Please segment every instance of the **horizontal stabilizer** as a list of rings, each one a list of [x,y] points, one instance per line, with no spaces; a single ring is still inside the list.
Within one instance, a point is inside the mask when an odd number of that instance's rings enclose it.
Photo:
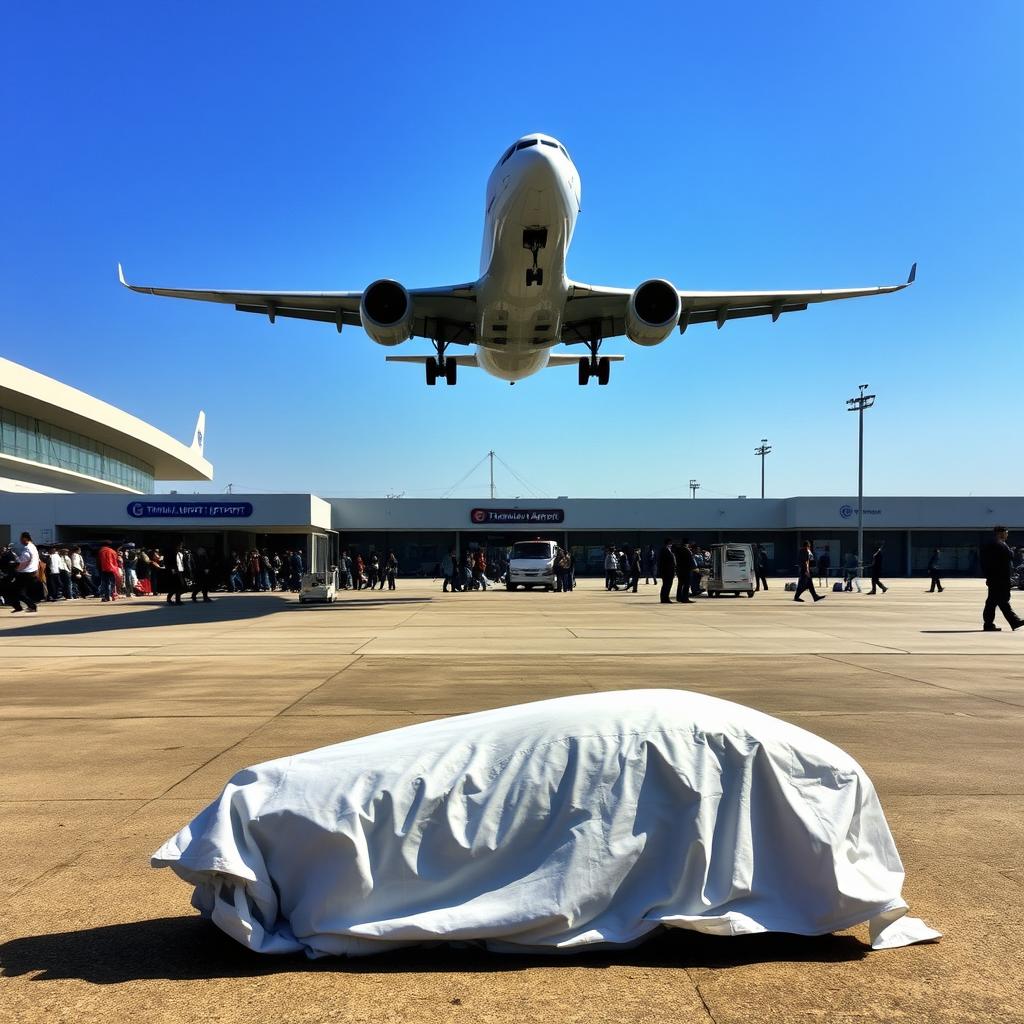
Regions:
[[[577,366],[582,358],[587,358],[578,355],[564,354],[552,354],[549,358],[547,367],[570,366]],[[601,354],[600,358],[609,360],[609,362],[617,362],[624,361],[625,356],[620,354],[610,354],[606,356]]]
[[[402,363],[425,364],[431,359],[436,357],[424,355],[398,355],[394,356],[386,356],[384,361]],[[475,355],[446,355],[446,361],[450,360],[461,366],[477,367],[478,363]]]

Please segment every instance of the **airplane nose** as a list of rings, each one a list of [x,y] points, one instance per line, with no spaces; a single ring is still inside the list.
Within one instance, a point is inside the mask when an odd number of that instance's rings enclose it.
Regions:
[[[541,190],[551,186],[556,181],[557,176],[552,157],[545,151],[545,147],[537,146],[522,150],[516,154],[522,183],[528,187]]]

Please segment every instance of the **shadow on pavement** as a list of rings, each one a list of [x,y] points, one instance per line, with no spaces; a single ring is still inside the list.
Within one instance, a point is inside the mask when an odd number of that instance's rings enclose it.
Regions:
[[[204,980],[314,971],[368,974],[389,974],[431,972],[508,972],[540,967],[604,968],[615,965],[724,968],[773,962],[846,962],[863,959],[871,948],[849,934],[814,937],[773,934],[721,938],[675,929],[663,930],[638,947],[569,955],[519,955],[490,953],[478,947],[440,946],[415,948],[356,959],[329,957],[310,961],[301,955],[273,956],[250,952],[199,916],[163,918],[15,939],[0,946],[0,968],[7,977],[31,975],[35,981],[76,979],[96,984],[114,984],[140,980]]]
[[[294,595],[267,595],[235,599],[230,595],[216,595],[210,603],[194,602],[186,595],[181,606],[169,605],[165,600],[147,601],[144,610],[129,611],[127,607],[120,611],[77,615],[72,618],[56,620],[34,617],[20,616],[16,625],[3,631],[2,636],[10,638],[67,636],[82,636],[99,632],[144,629],[172,625],[244,621],[282,612],[309,614],[315,609],[326,611],[341,611],[349,607],[376,607],[395,604],[427,603],[433,599],[426,597],[398,597],[375,599],[341,599],[332,605],[299,605]]]

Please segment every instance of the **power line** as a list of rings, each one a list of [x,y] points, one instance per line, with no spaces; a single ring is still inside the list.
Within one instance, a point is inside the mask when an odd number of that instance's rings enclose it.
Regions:
[[[489,458],[489,454],[485,454],[468,472],[439,497],[446,498],[467,479]]]
[[[527,490],[531,492],[534,497],[544,497],[543,493],[541,492],[522,477],[498,456],[495,453],[495,457],[499,461],[504,468],[509,471],[514,478],[524,486]]]

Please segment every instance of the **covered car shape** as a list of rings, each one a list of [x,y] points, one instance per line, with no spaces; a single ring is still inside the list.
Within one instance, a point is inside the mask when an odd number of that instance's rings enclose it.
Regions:
[[[902,865],[873,786],[859,765],[842,750],[803,730],[740,705],[681,690],[632,690],[573,696],[434,721],[342,743],[240,771],[215,801],[153,855],[153,866],[169,866],[194,887],[193,904],[227,933],[258,952],[360,955],[437,940],[480,941],[496,951],[549,950],[631,943],[662,927],[679,927],[722,936],[775,930],[813,936],[868,922],[874,947],[902,945],[940,935],[905,913]]]

